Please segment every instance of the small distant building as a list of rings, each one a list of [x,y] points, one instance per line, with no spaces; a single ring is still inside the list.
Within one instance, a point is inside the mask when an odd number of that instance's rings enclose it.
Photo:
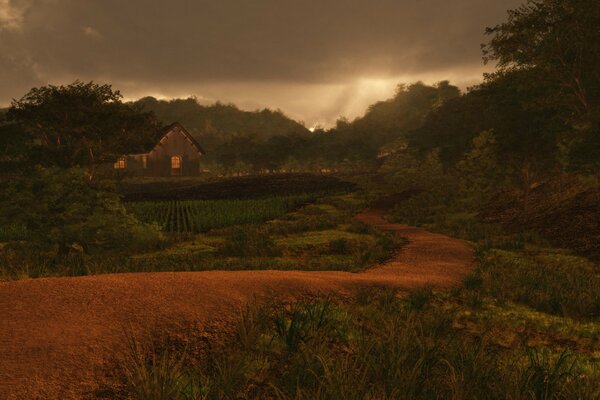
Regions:
[[[193,137],[189,134],[181,124],[177,123],[173,123],[164,129],[164,133],[159,142],[147,153],[125,155],[118,158],[113,165],[113,169],[120,175],[127,176],[160,177],[191,176],[196,176],[201,174],[200,161],[205,153],[203,149]]]

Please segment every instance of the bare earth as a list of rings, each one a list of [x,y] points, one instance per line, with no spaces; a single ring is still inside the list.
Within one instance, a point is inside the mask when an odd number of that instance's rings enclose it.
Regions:
[[[472,247],[466,242],[415,228],[386,222],[381,211],[369,210],[356,217],[383,230],[393,231],[409,240],[409,244],[391,261],[362,273],[282,271],[219,271],[180,273],[150,273],[106,275],[71,278],[34,279],[0,283],[0,399],[80,399],[93,392],[107,379],[104,372],[107,361],[123,350],[125,331],[141,335],[155,329],[179,330],[192,328],[202,336],[210,337],[229,329],[239,316],[240,308],[255,297],[268,294],[289,296],[311,293],[347,293],[360,286],[379,285],[408,289],[426,286],[449,287],[459,284],[473,265]]]

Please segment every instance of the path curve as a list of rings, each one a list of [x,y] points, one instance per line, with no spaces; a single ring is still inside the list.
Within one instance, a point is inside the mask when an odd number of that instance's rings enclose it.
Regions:
[[[0,283],[0,399],[79,399],[94,391],[105,376],[103,369],[107,360],[122,349],[124,327],[136,333],[160,327],[175,330],[192,326],[198,332],[221,332],[230,328],[239,315],[240,307],[257,295],[267,294],[286,295],[313,293],[345,293],[361,285],[382,285],[408,289],[426,286],[449,287],[460,283],[473,265],[473,253],[469,243],[416,228],[386,222],[382,210],[367,210],[356,217],[363,222],[407,238],[409,242],[395,258],[386,263],[362,273],[289,271],[225,271],[119,274],[82,277],[33,279]]]

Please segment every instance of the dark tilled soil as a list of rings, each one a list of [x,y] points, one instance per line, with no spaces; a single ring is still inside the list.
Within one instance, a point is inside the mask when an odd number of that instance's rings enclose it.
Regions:
[[[279,195],[290,195],[307,193],[349,191],[355,188],[353,184],[331,176],[308,174],[281,174],[277,175],[251,176],[233,178],[195,184],[191,181],[183,180],[181,185],[161,182],[150,182],[143,184],[122,184],[120,190],[126,201],[198,200],[238,199],[258,198]]]

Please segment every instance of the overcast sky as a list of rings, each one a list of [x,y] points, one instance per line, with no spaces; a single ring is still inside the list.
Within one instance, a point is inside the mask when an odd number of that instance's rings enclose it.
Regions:
[[[341,116],[352,118],[363,113],[371,102],[389,97],[398,83],[422,80],[428,84],[447,79],[463,88],[481,81],[483,70],[480,45],[484,40],[483,29],[506,19],[506,9],[517,7],[522,0],[170,0],[0,0],[0,105],[8,105],[12,98],[19,98],[35,85],[70,83],[76,79],[110,83],[129,99],[150,95],[161,98],[196,96],[200,102],[232,102],[244,109],[279,108],[292,118],[305,121],[308,127],[318,124],[328,126]]]

